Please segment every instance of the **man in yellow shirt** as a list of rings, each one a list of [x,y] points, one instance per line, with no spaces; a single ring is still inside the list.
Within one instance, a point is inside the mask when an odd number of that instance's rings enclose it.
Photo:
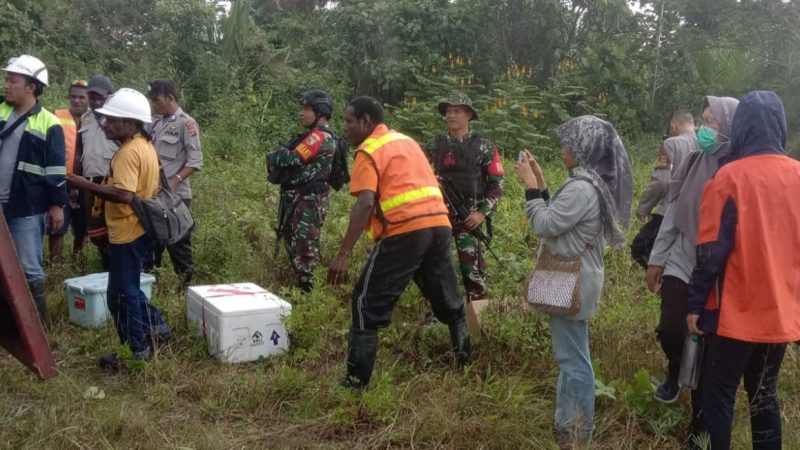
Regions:
[[[144,199],[154,198],[159,189],[159,162],[157,154],[144,129],[144,124],[151,121],[150,105],[146,97],[133,89],[123,88],[112,95],[97,113],[101,116],[100,123],[108,139],[116,141],[121,145],[112,160],[107,180],[100,186],[79,176],[68,176],[70,186],[93,193],[97,198],[94,211],[103,210],[108,231],[110,264],[107,300],[120,340],[131,347],[134,359],[149,359],[153,343],[168,341],[170,333],[157,308],[149,303],[140,288],[140,276],[145,258],[151,246],[151,242],[131,205],[135,196]],[[110,353],[101,359],[100,364],[102,368],[117,369],[120,365],[116,353]]]

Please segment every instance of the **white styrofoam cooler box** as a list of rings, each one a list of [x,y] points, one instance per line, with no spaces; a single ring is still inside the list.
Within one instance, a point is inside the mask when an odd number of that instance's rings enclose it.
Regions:
[[[65,280],[64,283],[67,288],[69,320],[84,327],[94,328],[102,326],[111,316],[107,304],[108,271]],[[151,297],[152,287],[156,280],[152,275],[143,273],[140,276],[140,287],[149,301]]]
[[[287,351],[289,347],[289,338],[283,319],[291,313],[291,305],[277,296],[253,283],[237,283],[235,284],[199,286],[190,287],[187,294],[187,319],[198,326],[198,334],[207,338],[209,353],[226,362],[245,362]]]

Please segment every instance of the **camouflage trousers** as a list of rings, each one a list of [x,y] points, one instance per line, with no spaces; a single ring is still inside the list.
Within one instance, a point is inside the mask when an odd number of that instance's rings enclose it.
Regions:
[[[298,278],[298,284],[302,287],[306,286],[310,287],[313,283],[313,273],[320,260],[321,230],[329,207],[329,188],[322,192],[303,195],[298,191],[293,190],[282,193],[287,209],[288,216],[284,230],[284,239],[285,247],[294,271]]]
[[[466,294],[469,300],[484,299],[487,294],[487,287],[485,273],[485,260],[479,240],[467,231],[454,226],[453,233],[457,251],[459,266]]]

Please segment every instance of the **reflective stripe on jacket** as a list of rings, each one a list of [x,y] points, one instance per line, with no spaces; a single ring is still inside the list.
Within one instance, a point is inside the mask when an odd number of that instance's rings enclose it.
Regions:
[[[8,218],[24,217],[46,212],[51,205],[65,206],[67,199],[67,192],[64,177],[66,173],[64,135],[62,127],[57,117],[37,103],[28,119],[20,142],[15,171],[12,180],[9,200],[5,207],[5,213]],[[4,127],[13,110],[13,106],[0,99],[0,130]]]
[[[368,235],[374,239],[380,238],[386,225],[395,225],[405,223],[418,218],[440,215],[447,216],[448,212],[434,174],[425,155],[417,143],[409,137],[385,127],[380,127],[358,147],[357,152],[362,152],[370,158],[378,174],[377,204],[367,230]]]

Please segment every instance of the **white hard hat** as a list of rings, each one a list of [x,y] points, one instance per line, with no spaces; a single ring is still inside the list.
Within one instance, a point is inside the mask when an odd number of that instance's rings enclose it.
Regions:
[[[130,88],[121,88],[107,98],[103,107],[95,111],[99,114],[113,117],[134,119],[146,123],[151,123],[151,110],[149,101],[142,93]]]
[[[7,72],[19,74],[31,77],[37,80],[47,87],[48,83],[48,72],[43,62],[37,58],[29,55],[22,55],[18,57],[9,59],[7,66],[3,70]]]

